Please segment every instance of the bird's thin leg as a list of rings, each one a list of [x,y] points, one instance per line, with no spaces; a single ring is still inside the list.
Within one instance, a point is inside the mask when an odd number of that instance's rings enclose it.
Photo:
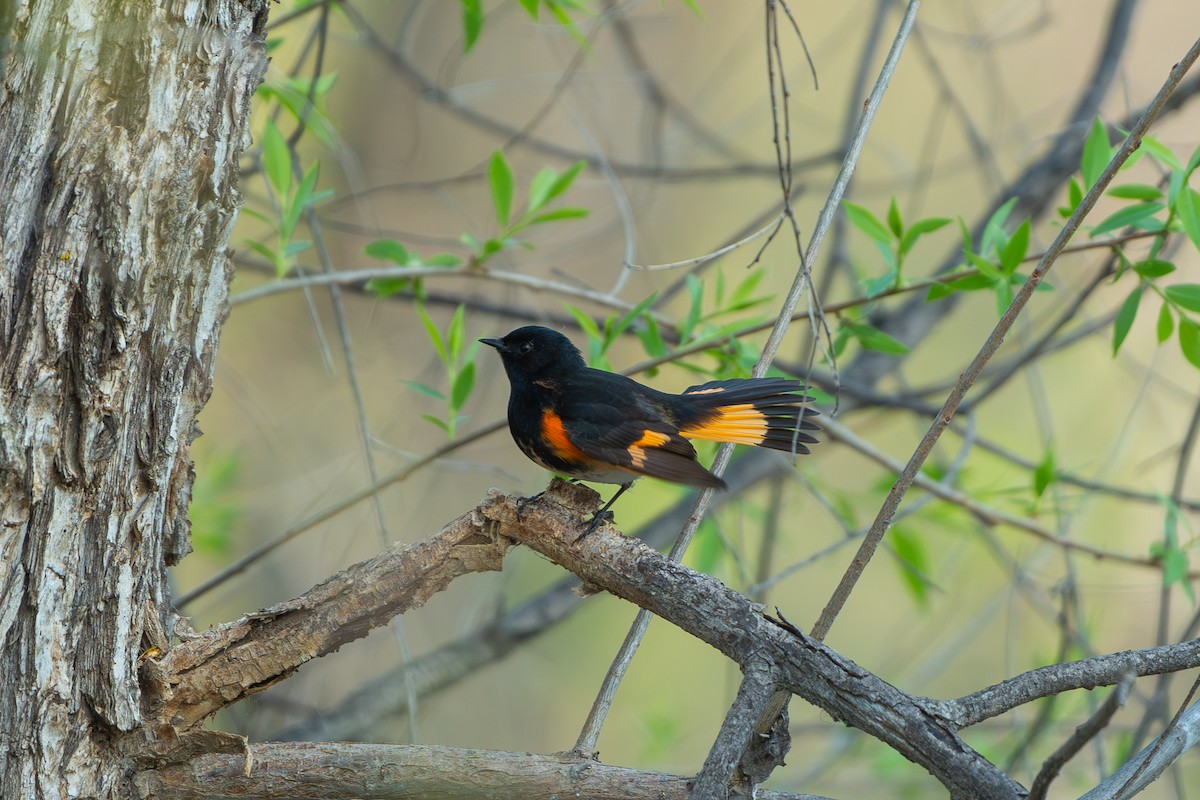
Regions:
[[[598,511],[593,516],[588,526],[573,542],[579,541],[594,531],[598,526],[609,514],[609,510],[618,498],[628,489],[632,486],[632,482],[622,485],[609,501]]]

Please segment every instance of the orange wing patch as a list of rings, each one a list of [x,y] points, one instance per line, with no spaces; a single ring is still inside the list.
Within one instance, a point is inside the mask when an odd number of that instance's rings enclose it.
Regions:
[[[640,469],[644,468],[645,462],[645,447],[657,447],[667,443],[670,439],[669,435],[649,430],[645,430],[640,438],[627,447],[634,467]]]
[[[551,409],[546,409],[543,414],[541,427],[543,439],[560,459],[569,462],[589,461],[589,457],[574,444],[568,437],[561,418]]]
[[[680,434],[688,438],[755,446],[761,444],[766,437],[768,428],[767,417],[752,404],[738,404],[718,408],[710,418],[700,423],[681,429]]]

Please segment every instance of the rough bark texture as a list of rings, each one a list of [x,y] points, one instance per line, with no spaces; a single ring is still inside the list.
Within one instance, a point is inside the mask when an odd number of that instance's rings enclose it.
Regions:
[[[456,578],[466,573],[500,569],[511,540],[480,535],[482,518],[473,510],[426,539],[408,546],[396,544],[374,558],[345,569],[299,597],[189,637],[159,659],[146,659],[144,674],[148,709],[153,708],[156,723],[184,731],[222,708],[285,679],[309,661],[328,654],[382,626],[401,613],[421,605]]]
[[[571,755],[543,755],[474,750],[432,746],[399,746],[356,744],[267,744],[252,746],[246,755],[215,755],[198,757],[191,762],[139,774],[135,779],[140,793],[158,800],[189,800],[200,796],[213,800],[294,800],[336,797],[397,800],[526,800],[530,798],[586,798],[590,800],[685,800],[690,795],[688,778],[604,765]],[[814,795],[759,791],[758,800],[829,800]]]
[[[17,3],[0,102],[0,638],[0,797],[123,796],[125,766],[113,751],[114,732],[135,729],[143,718],[138,683],[139,654],[161,641],[166,594],[165,569],[189,550],[186,510],[192,483],[189,443],[195,436],[194,417],[210,394],[216,341],[226,305],[229,262],[226,250],[237,207],[238,158],[246,143],[249,101],[267,63],[262,43],[266,1],[27,0]]]

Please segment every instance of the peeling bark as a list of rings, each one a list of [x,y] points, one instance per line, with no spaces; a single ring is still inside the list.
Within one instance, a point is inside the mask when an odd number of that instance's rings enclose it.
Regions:
[[[198,433],[193,419],[210,395],[217,336],[225,314],[230,265],[226,250],[238,205],[238,157],[247,143],[248,104],[267,64],[262,39],[267,4],[259,0],[190,2],[17,2],[0,95],[0,635],[0,732],[0,797],[126,796],[125,766],[113,751],[114,732],[136,729],[143,715],[138,683],[138,654],[160,641],[166,598],[165,569],[188,552],[187,506],[193,480],[188,446]]]

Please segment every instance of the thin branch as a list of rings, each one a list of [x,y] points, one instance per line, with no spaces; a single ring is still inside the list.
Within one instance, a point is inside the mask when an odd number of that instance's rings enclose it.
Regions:
[[[1200,667],[1200,638],[1186,642],[1134,651],[1126,651],[1046,666],[1020,674],[994,685],[954,700],[934,701],[937,713],[952,721],[958,730],[969,727],[1042,697],[1082,688],[1091,689],[1099,686],[1116,685],[1127,672],[1139,677],[1162,674]]]

